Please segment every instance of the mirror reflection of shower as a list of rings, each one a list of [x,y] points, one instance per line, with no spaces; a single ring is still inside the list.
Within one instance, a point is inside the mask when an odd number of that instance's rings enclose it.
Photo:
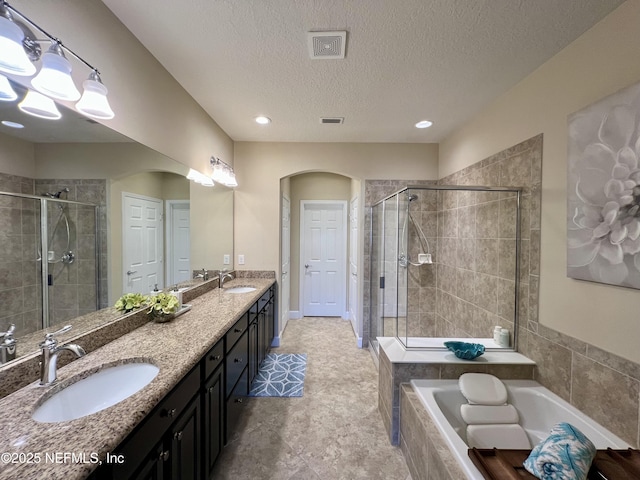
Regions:
[[[416,222],[411,214],[410,203],[418,199],[417,194],[411,193],[407,193],[407,213],[404,219],[401,235],[400,244],[400,252],[398,257],[398,261],[401,267],[407,267],[408,265],[419,266],[430,264],[433,264],[428,241],[419,223]],[[421,251],[418,255],[417,262],[412,261],[409,253],[407,237],[409,235],[408,228],[409,221],[412,224],[418,234],[418,238],[421,247]]]
[[[49,264],[54,264],[61,263],[66,265],[74,263],[75,258],[75,254],[71,247],[72,238],[69,217],[68,204],[58,203],[53,208],[58,210],[58,214],[52,223],[53,227],[49,238],[48,244],[50,248],[47,252],[47,260]],[[66,199],[67,195],[70,191],[69,187],[65,187],[55,193],[47,192],[42,194],[43,197],[55,199]]]

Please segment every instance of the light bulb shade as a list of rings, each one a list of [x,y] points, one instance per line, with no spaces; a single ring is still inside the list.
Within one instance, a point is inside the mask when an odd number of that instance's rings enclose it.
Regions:
[[[224,171],[224,167],[222,164],[218,163],[213,166],[213,171],[212,176],[213,180],[222,183],[225,177]]]
[[[214,187],[215,184],[213,180],[209,177],[203,176],[203,178],[197,183],[199,183],[203,186],[208,187]]]
[[[0,101],[15,101],[18,97],[17,93],[13,89],[10,84],[8,78],[0,74]]]
[[[34,74],[36,70],[35,66],[28,57],[23,47],[22,42],[24,38],[24,33],[19,26],[7,18],[0,16],[0,71],[3,72],[21,76],[30,76]]]
[[[56,120],[61,118],[61,114],[57,108],[55,102],[51,99],[37,92],[29,90],[22,102],[18,104],[19,109],[25,113],[39,118]]]
[[[40,71],[31,81],[32,86],[38,91],[53,98],[64,100],[73,101],[78,100],[81,96],[75,85],[71,76],[71,63],[65,58],[59,45],[53,44],[51,48],[42,56],[42,67]]]
[[[81,98],[76,105],[76,109],[81,113],[87,116],[99,119],[112,119],[115,115],[109,104],[107,97],[108,89],[98,80],[91,79],[91,77],[83,82],[84,91]]]
[[[226,186],[231,187],[237,187],[238,185],[234,172],[229,173],[229,177],[227,183],[225,183]]]

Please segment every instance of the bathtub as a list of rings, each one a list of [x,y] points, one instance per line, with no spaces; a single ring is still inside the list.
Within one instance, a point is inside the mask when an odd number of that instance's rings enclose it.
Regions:
[[[611,447],[617,449],[625,449],[631,446],[556,395],[533,380],[502,380],[508,389],[508,402],[516,408],[520,416],[520,424],[526,431],[532,446],[546,438],[553,425],[561,421],[568,422],[578,428],[593,442],[597,449]],[[443,437],[469,480],[484,480],[483,476],[474,465],[468,455],[468,447],[466,443],[466,426],[460,414],[460,405],[467,402],[459,390],[457,380],[412,380],[411,384],[426,409],[430,414],[440,433]]]

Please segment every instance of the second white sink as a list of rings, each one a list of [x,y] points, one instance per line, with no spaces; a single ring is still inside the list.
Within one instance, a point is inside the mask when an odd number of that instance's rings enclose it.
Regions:
[[[48,399],[34,411],[32,416],[35,421],[46,423],[52,423],[72,420],[92,414],[112,406],[133,395],[151,382],[158,374],[159,368],[149,363],[129,363],[105,368],[61,390]]]
[[[245,286],[237,286],[235,287],[227,288],[223,289],[225,292],[230,293],[237,293],[235,294],[244,293],[248,293],[256,290],[256,288],[255,287]]]

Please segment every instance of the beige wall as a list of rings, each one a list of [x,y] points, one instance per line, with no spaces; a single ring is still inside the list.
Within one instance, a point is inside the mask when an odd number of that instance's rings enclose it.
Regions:
[[[214,188],[200,186],[194,182],[190,182],[190,195],[191,199],[190,222],[191,264],[193,270],[205,268],[210,270],[212,269],[233,268],[233,242],[234,226],[233,214],[234,192],[230,189],[217,184]],[[230,265],[223,265],[223,259],[225,254],[230,255]]]
[[[109,101],[116,115],[114,119],[102,123],[132,139],[196,169],[207,172],[209,156],[214,155],[229,163],[233,162],[233,142],[176,81],[119,21],[100,0],[62,0],[45,2],[32,0],[15,0],[10,4],[29,17],[100,70],[102,79],[109,90]],[[81,85],[90,72],[73,59],[73,75],[77,85]]]
[[[295,311],[300,311],[300,303],[299,299],[300,293],[300,212],[302,200],[337,200],[346,201],[348,206],[351,190],[351,179],[345,176],[329,173],[316,172],[292,176],[290,183],[291,217],[291,277],[291,287],[290,310]],[[348,230],[348,224],[343,227]],[[347,259],[345,250],[345,262]],[[345,271],[345,280],[347,274]]]
[[[640,291],[569,279],[566,275],[566,220],[567,116],[601,98],[640,80],[640,43],[637,38],[640,21],[640,0],[629,0],[482,112],[471,122],[448,137],[440,146],[439,176],[443,177],[514,144],[540,133],[544,134],[542,179],[541,260],[539,320],[544,325],[634,361],[640,362],[638,309],[640,305]]]
[[[235,222],[234,252],[245,255],[245,269],[272,270],[279,272],[279,239],[280,220],[279,215],[280,179],[294,174],[317,171],[331,172],[361,180],[366,178],[433,179],[437,179],[437,164],[438,146],[434,144],[279,143],[238,142],[235,146],[235,169],[239,184],[234,196]]]
[[[15,175],[32,178],[35,178],[35,159],[34,144],[11,136],[0,133],[0,172]]]

